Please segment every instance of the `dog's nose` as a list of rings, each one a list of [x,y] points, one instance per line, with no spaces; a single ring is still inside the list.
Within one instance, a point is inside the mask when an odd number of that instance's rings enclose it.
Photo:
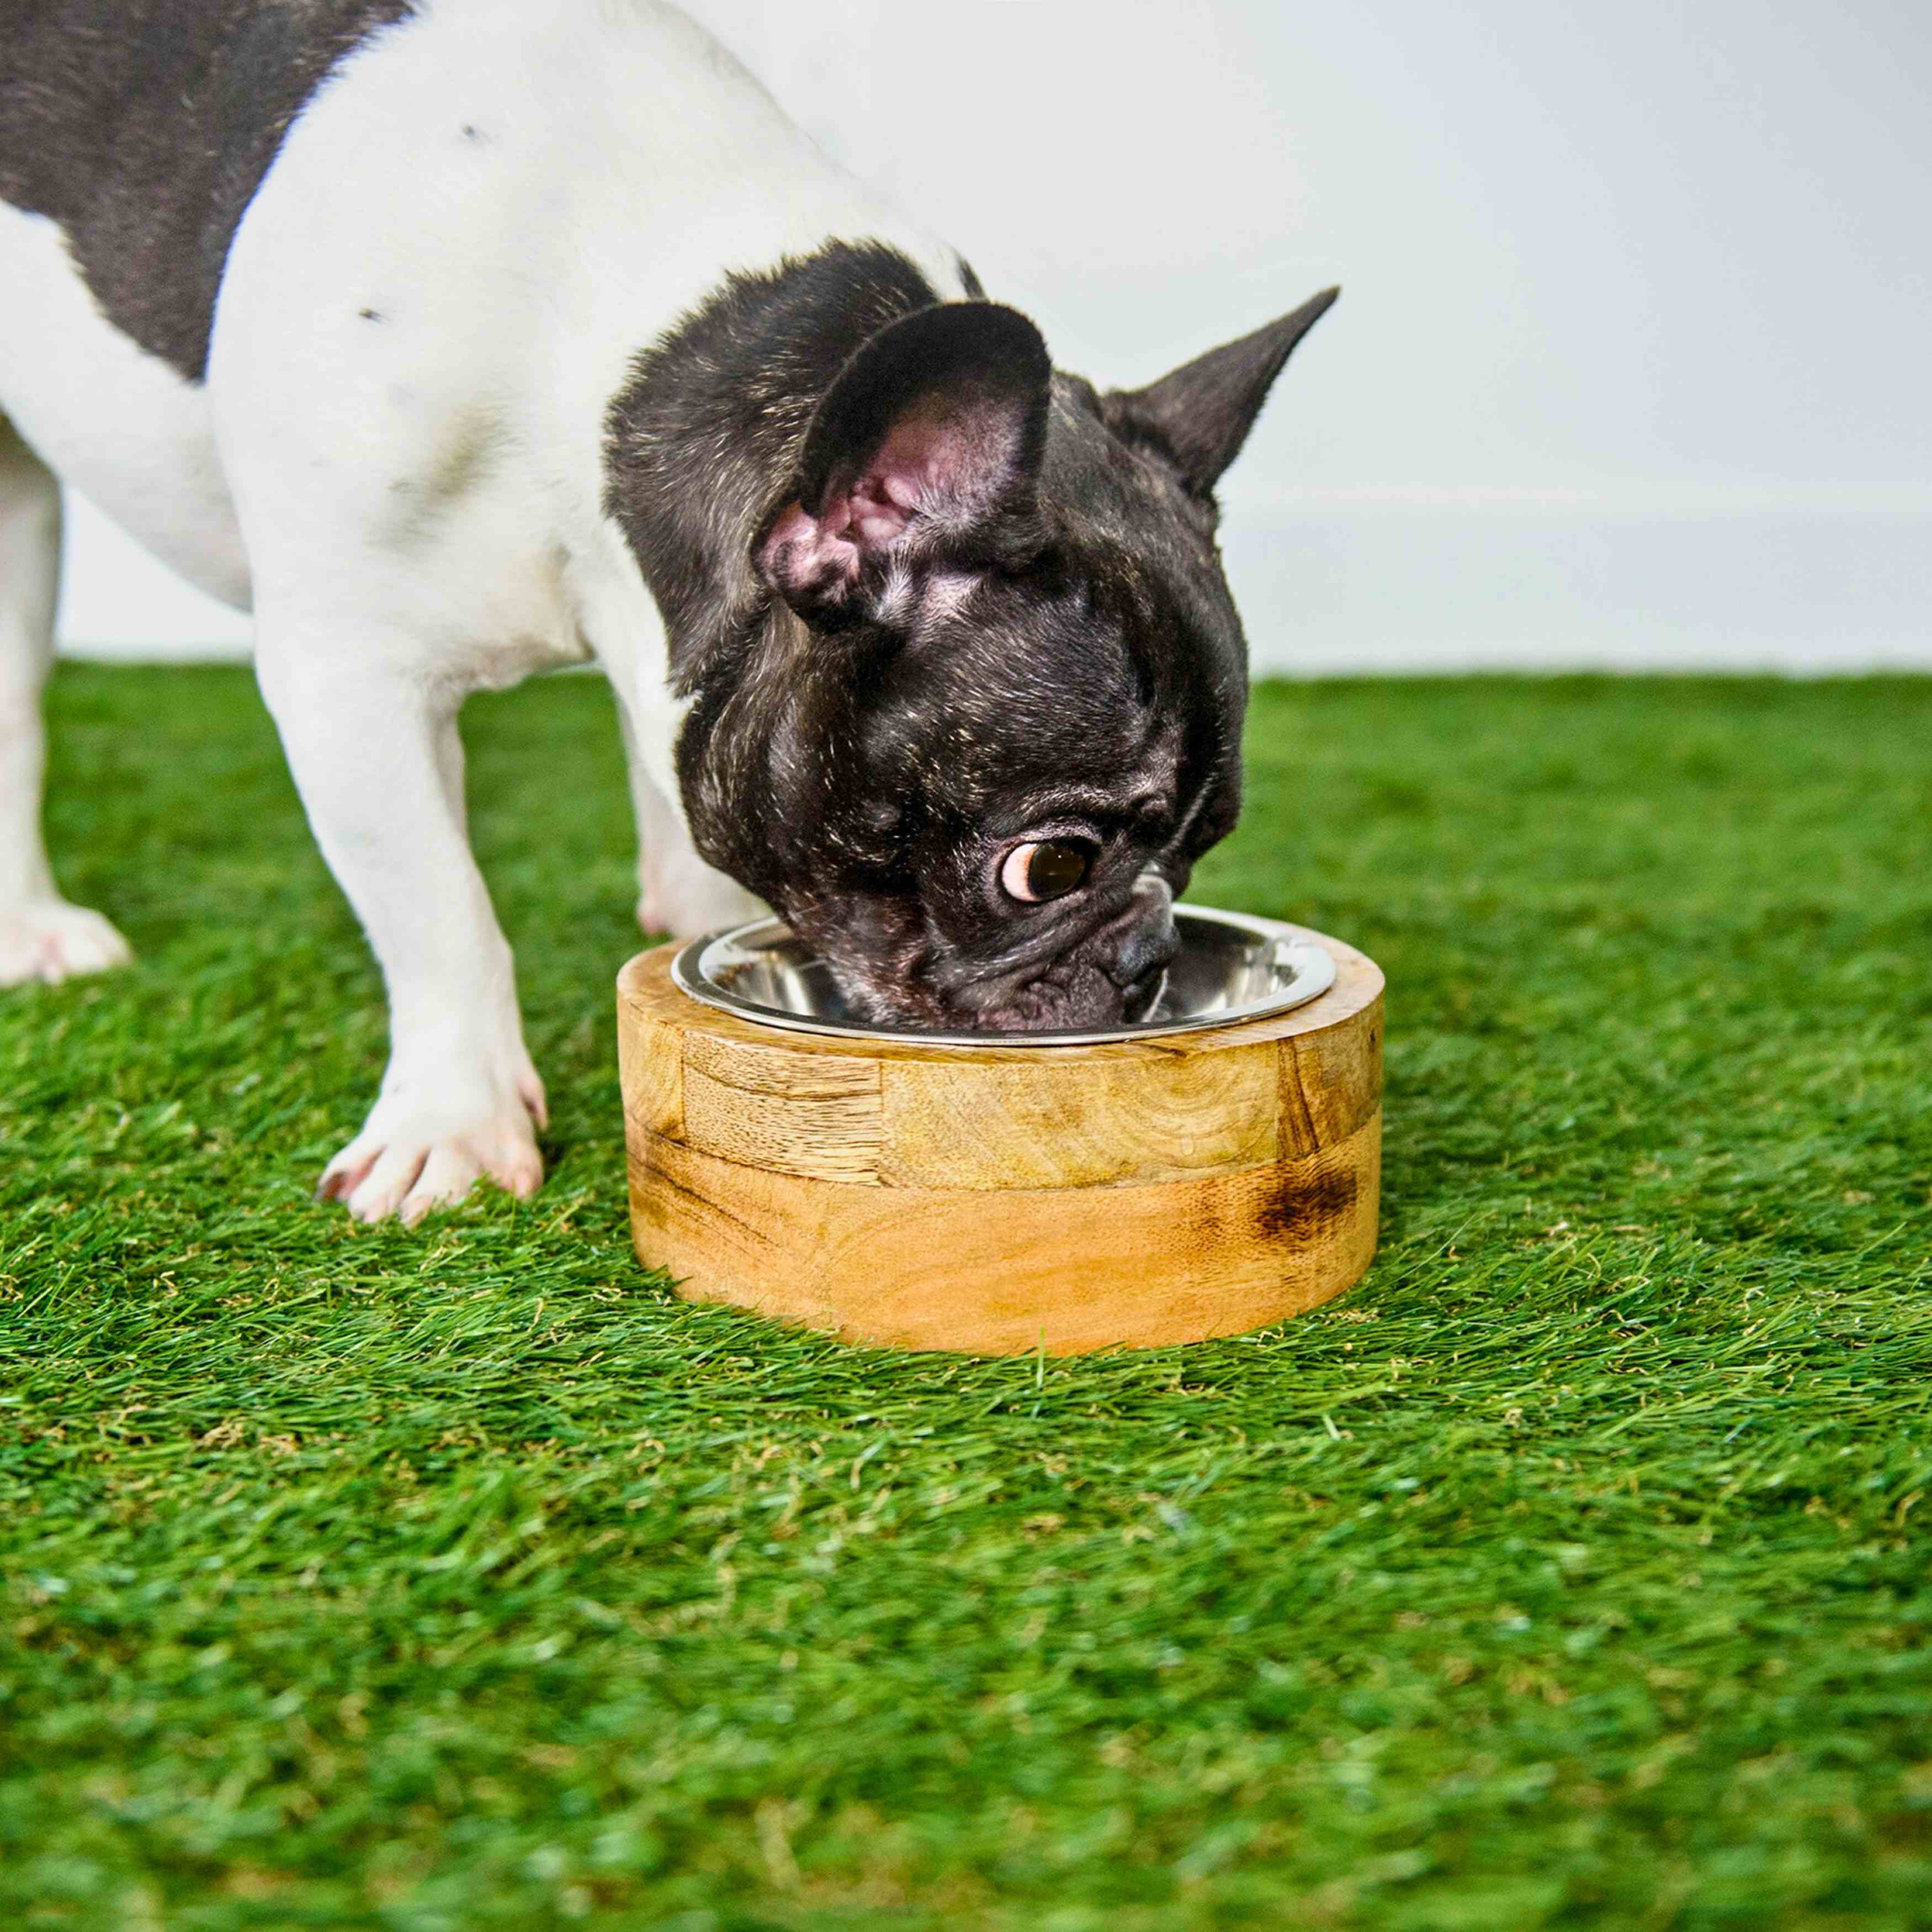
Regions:
[[[1163,914],[1159,920],[1143,922],[1133,928],[1103,959],[1102,969],[1116,986],[1126,989],[1147,980],[1165,968],[1178,951],[1178,938],[1170,914]]]
[[[1171,890],[1164,879],[1144,874],[1136,884],[1132,904],[1106,932],[1096,958],[1108,978],[1124,991],[1154,980],[1179,950],[1179,939],[1172,916]]]
[[[1166,974],[1164,966],[1152,969],[1145,978],[1124,989],[1121,1003],[1121,1019],[1124,1024],[1137,1025],[1149,1019],[1159,1004],[1166,988]]]

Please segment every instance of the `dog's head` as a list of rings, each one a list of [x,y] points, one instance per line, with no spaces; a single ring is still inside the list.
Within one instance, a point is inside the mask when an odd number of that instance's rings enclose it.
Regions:
[[[1052,368],[1038,331],[1013,310],[978,301],[922,308],[882,328],[855,354],[817,408],[798,470],[759,530],[753,562],[764,593],[782,600],[781,647],[746,664],[742,685],[694,712],[680,752],[699,848],[768,900],[827,961],[853,1009],[874,1023],[1014,1031],[1106,1027],[1146,1014],[1176,946],[1172,908],[1198,855],[1232,829],[1239,810],[1246,646],[1216,548],[1214,484],[1238,451],[1288,352],[1334,299],[1330,290],[1286,318],[1139,391],[1106,394]]]

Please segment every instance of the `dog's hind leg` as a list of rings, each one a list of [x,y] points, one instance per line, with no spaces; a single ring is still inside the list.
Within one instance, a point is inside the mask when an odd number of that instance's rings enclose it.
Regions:
[[[124,939],[104,917],[61,898],[48,866],[40,824],[46,744],[40,695],[53,653],[53,628],[58,582],[61,512],[56,479],[3,416],[0,416],[0,986],[32,981],[54,982],[126,963],[131,955]]]

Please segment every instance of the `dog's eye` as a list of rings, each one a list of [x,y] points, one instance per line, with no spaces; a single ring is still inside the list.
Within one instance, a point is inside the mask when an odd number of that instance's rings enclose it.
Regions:
[[[1062,839],[1023,843],[1007,853],[1000,867],[1000,883],[1010,897],[1024,902],[1032,903],[1058,898],[1074,891],[1084,882],[1091,864],[1092,850],[1084,844]]]

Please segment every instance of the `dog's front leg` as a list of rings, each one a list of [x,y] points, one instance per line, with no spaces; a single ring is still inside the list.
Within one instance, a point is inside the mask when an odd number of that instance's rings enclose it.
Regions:
[[[365,1222],[394,1214],[412,1224],[435,1205],[459,1200],[481,1174],[526,1198],[539,1186],[543,1168],[533,1130],[545,1120],[544,1092],[522,1040],[511,955],[469,845],[463,796],[463,758],[454,718],[461,694],[416,670],[403,652],[386,662],[375,652],[357,651],[352,664],[332,650],[266,628],[257,648],[258,675],[322,852],[367,931],[387,983],[392,1053],[380,1093],[361,1132],[328,1164],[319,1189]]]

